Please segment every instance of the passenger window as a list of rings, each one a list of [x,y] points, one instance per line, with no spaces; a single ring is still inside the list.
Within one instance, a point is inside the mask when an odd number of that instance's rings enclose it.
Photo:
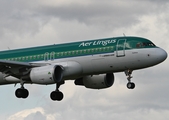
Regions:
[[[55,59],[55,52],[51,52],[50,55],[50,59],[53,60]]]
[[[59,53],[62,55],[60,56],[63,56],[63,52]]]
[[[57,53],[57,57],[61,56],[60,55],[60,53]]]
[[[49,60],[49,53],[48,52],[44,54],[44,60],[47,61]]]

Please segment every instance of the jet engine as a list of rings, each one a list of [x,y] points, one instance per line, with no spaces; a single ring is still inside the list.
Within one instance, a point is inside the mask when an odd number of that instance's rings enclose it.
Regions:
[[[63,76],[63,67],[59,65],[47,65],[49,66],[45,66],[33,68],[32,69],[30,72],[30,76],[29,74],[30,79],[33,83],[44,84],[51,84],[56,82],[60,82],[62,80]]]
[[[82,73],[82,69],[79,63],[72,61],[68,61],[70,62],[63,62],[55,64],[48,65],[46,66],[36,67],[31,69],[29,76],[28,76],[32,83],[43,84],[49,84],[58,83],[62,81],[63,80],[75,77]]]
[[[114,74],[112,73],[108,73],[105,75],[100,75],[86,76],[75,80],[75,85],[79,85],[84,86],[87,88],[96,89],[100,89],[107,88],[112,86],[114,82]]]

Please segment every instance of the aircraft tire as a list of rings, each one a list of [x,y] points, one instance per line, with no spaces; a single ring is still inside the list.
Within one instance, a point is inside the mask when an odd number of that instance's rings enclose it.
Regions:
[[[18,99],[19,98],[27,98],[29,94],[28,90],[27,89],[19,88],[15,91],[15,94]]]
[[[15,94],[17,98],[21,98],[22,97],[22,93],[23,93],[21,88],[18,88],[15,92]]]
[[[24,99],[28,97],[29,93],[30,92],[26,89],[24,89],[23,88],[22,93],[23,91],[22,98],[24,98]]]
[[[53,101],[57,101],[55,100],[60,101],[63,99],[63,93],[59,91],[53,91],[54,92],[51,92],[50,97]]]
[[[127,88],[130,89],[134,89],[135,88],[135,84],[132,82],[128,82],[127,84]]]

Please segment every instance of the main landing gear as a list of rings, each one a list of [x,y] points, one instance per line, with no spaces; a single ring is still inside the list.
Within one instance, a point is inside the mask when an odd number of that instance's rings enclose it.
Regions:
[[[135,84],[132,82],[131,81],[132,75],[131,77],[132,71],[133,70],[126,70],[125,73],[127,77],[128,75],[127,80],[128,80],[127,87],[129,89],[134,89],[135,88]]]
[[[59,88],[61,84],[64,84],[64,81],[60,83],[56,83],[56,90],[52,92],[51,92],[50,97],[53,101],[57,101],[55,100],[60,101],[62,100],[64,96],[62,92],[59,91]],[[16,97],[19,98],[24,98],[24,99],[28,97],[29,93],[29,91],[28,90],[24,88],[24,83],[22,80],[21,82],[20,85],[21,83],[21,88],[18,88],[15,92]]]
[[[16,97],[19,98],[24,98],[24,99],[28,97],[29,93],[29,91],[28,90],[24,88],[24,82],[21,82],[21,88],[18,88],[15,92]]]
[[[50,97],[53,101],[57,101],[55,100],[60,101],[62,100],[64,96],[62,92],[59,91],[59,88],[61,84],[56,83],[56,90],[52,92],[51,92]]]

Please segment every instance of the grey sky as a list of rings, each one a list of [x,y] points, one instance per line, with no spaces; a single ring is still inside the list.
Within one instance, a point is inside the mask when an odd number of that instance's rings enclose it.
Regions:
[[[39,0],[35,1],[31,0],[27,1],[19,0],[0,0],[0,43],[1,50],[5,50],[9,47],[12,49],[26,47],[52,44],[90,39],[119,36],[123,36],[123,33],[130,36],[139,36],[147,38],[153,41],[156,45],[161,47],[167,51],[169,50],[169,23],[168,25],[169,17],[169,2],[166,0],[118,0],[120,1],[107,0],[103,1],[99,0],[87,0],[83,1],[75,0],[68,1],[68,0],[57,1],[53,0]],[[63,92],[65,96],[64,100],[60,102],[52,102],[49,97],[50,92],[55,89],[55,85],[44,86],[36,85],[24,85],[30,92],[30,96],[25,100],[17,99],[14,94],[15,90],[21,86],[17,85],[14,89],[13,85],[0,86],[0,119],[11,120],[32,120],[36,119],[47,120],[56,120],[65,119],[74,120],[78,119],[85,120],[95,120],[102,119],[111,120],[109,119],[126,120],[165,120],[169,118],[169,102],[168,91],[169,87],[168,74],[169,68],[167,67],[169,63],[168,59],[160,65],[151,68],[135,71],[133,73],[134,78],[131,80],[136,83],[136,87],[133,91],[126,88],[127,81],[124,73],[115,73],[115,84],[110,88],[102,90],[95,90],[87,89],[83,87],[75,86],[72,81],[69,81],[60,88]]]

